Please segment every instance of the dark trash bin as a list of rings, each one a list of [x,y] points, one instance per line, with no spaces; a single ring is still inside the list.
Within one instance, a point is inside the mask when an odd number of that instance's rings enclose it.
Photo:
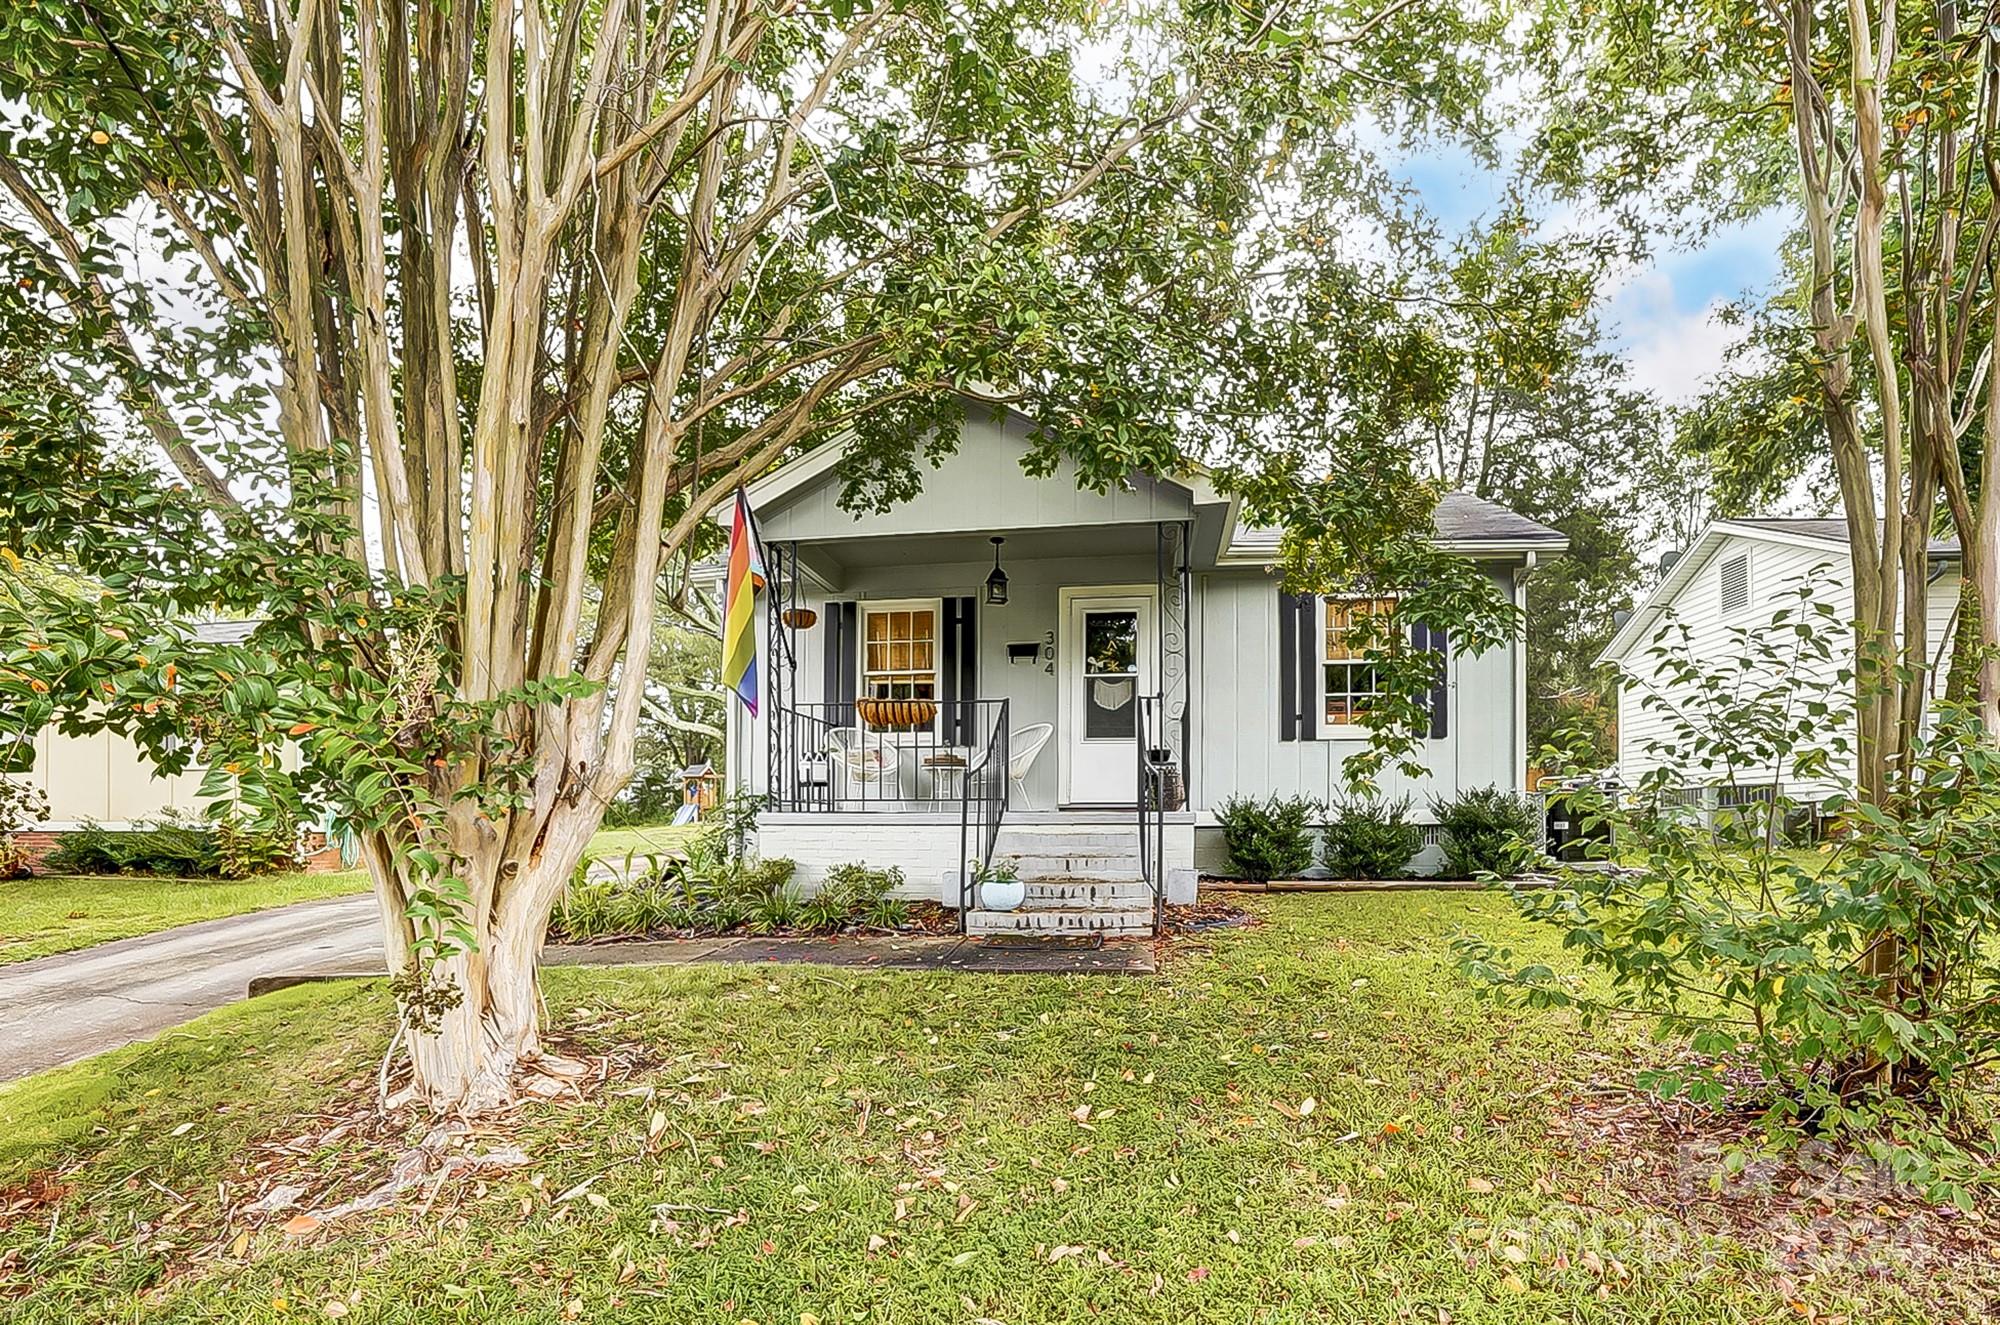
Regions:
[[[1586,806],[1575,803],[1575,792],[1592,790],[1600,794],[1612,794],[1616,788],[1609,781],[1600,783],[1568,782],[1550,787],[1546,793],[1546,831],[1548,852],[1559,861],[1570,863],[1609,858],[1612,834],[1609,822],[1592,822]],[[1596,795],[1584,799],[1590,803],[1596,803]]]

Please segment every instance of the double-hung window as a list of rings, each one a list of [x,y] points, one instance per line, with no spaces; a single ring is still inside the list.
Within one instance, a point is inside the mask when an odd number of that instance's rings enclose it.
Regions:
[[[1386,684],[1377,667],[1366,655],[1371,646],[1379,652],[1385,645],[1378,619],[1390,615],[1394,600],[1386,597],[1360,598],[1321,598],[1321,689],[1323,725],[1329,729],[1358,726]]]
[[[868,698],[923,700],[939,699],[938,603],[933,602],[862,604],[862,651],[859,696]]]

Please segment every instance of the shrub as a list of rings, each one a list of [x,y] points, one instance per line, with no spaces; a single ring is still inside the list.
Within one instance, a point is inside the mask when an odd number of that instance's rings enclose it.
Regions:
[[[224,878],[238,879],[302,869],[305,863],[299,849],[299,837],[294,825],[286,824],[277,828],[260,827],[233,815],[225,815],[215,820],[212,831],[217,872]]]
[[[792,929],[799,925],[802,911],[802,902],[787,886],[771,892],[753,909],[748,922],[749,929],[755,934],[770,934]]]
[[[1888,806],[1867,805],[1851,789],[1853,700],[1844,671],[1852,644],[1842,613],[1816,600],[1811,580],[1764,625],[1731,631],[1725,647],[1696,656],[1687,631],[1670,621],[1657,652],[1672,691],[1639,685],[1639,703],[1665,719],[1663,734],[1646,748],[1661,761],[1630,788],[1610,789],[1587,777],[1589,765],[1551,752],[1555,773],[1577,777],[1569,812],[1614,830],[1622,868],[1556,863],[1547,887],[1514,893],[1520,912],[1554,931],[1591,975],[1587,980],[1476,936],[1458,941],[1463,966],[1503,1005],[1577,1008],[1585,1018],[1642,1018],[1664,1043],[1638,1077],[1644,1087],[1703,1106],[1727,1106],[1760,1129],[1729,1155],[1732,1162],[1813,1140],[1828,1143],[1937,1199],[1970,1205],[1972,1187],[1996,1182],[1990,1065],[2000,1060],[2000,1025],[1992,998],[2000,983],[1995,897],[2000,895],[2000,750],[1967,706],[1940,704],[1934,725],[1914,736]],[[1689,787],[1769,785],[1769,815],[1703,815],[1680,794]],[[1786,851],[1765,826],[1810,810],[1840,818],[1840,840],[1825,852]],[[1810,802],[1785,790],[1816,781],[1840,790]]]
[[[1324,864],[1337,877],[1357,879],[1392,879],[1402,877],[1422,845],[1422,829],[1409,819],[1412,802],[1407,796],[1392,800],[1369,797],[1342,798],[1333,804],[1324,837]]]
[[[858,862],[831,866],[819,889],[803,903],[800,927],[816,933],[835,932],[856,921],[892,927],[907,919],[907,908],[891,895],[904,884],[904,876],[898,868],[874,869]]]
[[[1539,846],[1543,831],[1540,816],[1533,803],[1523,796],[1494,787],[1467,789],[1454,797],[1433,799],[1432,808],[1441,829],[1442,875],[1449,878],[1474,878],[1489,874],[1510,879],[1540,855]]]
[[[679,858],[627,857],[624,877],[590,879],[586,872],[571,885],[552,918],[552,931],[572,940],[678,932],[722,933],[766,919],[766,933],[787,923],[773,918],[783,913],[776,899],[787,896],[795,866],[791,860],[778,858],[752,863],[729,862],[703,850]]]
[[[1323,808],[1318,801],[1303,797],[1280,798],[1274,795],[1261,801],[1242,797],[1231,797],[1218,808],[1217,815],[1231,863],[1247,878],[1258,881],[1293,876],[1313,864],[1314,856],[1312,824]]]
[[[87,819],[81,828],[65,833],[43,863],[50,872],[73,874],[146,874],[166,877],[241,878],[301,867],[296,833],[288,829],[264,829],[230,814],[211,823],[169,810],[155,820],[143,821],[133,829],[109,830]]]

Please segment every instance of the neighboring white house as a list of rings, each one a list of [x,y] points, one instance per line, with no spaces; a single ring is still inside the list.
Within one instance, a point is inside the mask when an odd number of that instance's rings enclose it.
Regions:
[[[126,829],[171,812],[198,818],[204,807],[198,793],[206,771],[198,765],[174,776],[160,773],[129,738],[107,731],[67,736],[52,725],[34,734],[32,766],[7,776],[35,786],[47,800],[48,810],[44,820],[29,827],[32,831],[58,833],[80,827],[87,821],[110,829]],[[235,642],[246,638],[256,623],[252,621],[201,622],[192,628],[195,638],[212,642]]]
[[[749,487],[771,583],[757,614],[763,705],[755,720],[732,701],[727,732],[729,786],[769,798],[757,832],[762,854],[794,858],[808,887],[841,861],[902,867],[911,893],[956,903],[962,864],[1011,859],[1031,885],[1027,911],[1004,919],[972,912],[971,929],[1145,929],[1153,919],[1087,920],[1094,903],[1191,898],[1197,869],[1223,861],[1214,808],[1233,795],[1302,794],[1327,799],[1343,792],[1342,762],[1365,743],[1354,716],[1368,702],[1372,673],[1343,643],[1346,620],[1370,603],[1283,594],[1273,568],[1276,533],[1242,526],[1236,504],[1197,474],[1173,482],[1138,474],[1104,494],[1080,489],[1068,468],[1042,480],[1023,473],[1028,421],[971,408],[957,450],[925,475],[920,493],[883,514],[858,516],[839,507],[841,446],[827,445],[780,468]],[[1444,657],[1421,778],[1384,777],[1388,794],[1410,794],[1425,818],[1430,795],[1477,786],[1522,787],[1525,761],[1525,658],[1520,640],[1475,657],[1452,653],[1448,631],[1417,628],[1418,642]],[[1468,495],[1443,500],[1435,520],[1443,544],[1477,560],[1504,594],[1521,602],[1528,570],[1568,546],[1562,534]],[[1094,881],[1095,891],[1057,888],[1056,882]]]
[[[1669,717],[1641,701],[1650,693],[1678,703],[1693,687],[1662,682],[1658,660],[1648,656],[1671,621],[1678,620],[1689,632],[1689,653],[1699,664],[1731,660],[1732,631],[1766,625],[1781,604],[1795,604],[1799,584],[1814,576],[1824,587],[1814,600],[1831,608],[1842,625],[1832,664],[1817,669],[1816,680],[1832,684],[1839,669],[1853,665],[1847,625],[1853,618],[1853,596],[1846,523],[1842,518],[1744,518],[1714,522],[1685,553],[1668,564],[1660,581],[1600,655],[1600,663],[1617,665],[1626,679],[1618,691],[1619,778],[1629,785],[1674,760],[1657,747],[1671,732]],[[1929,550],[1927,693],[1941,696],[1948,673],[1959,598],[1959,552],[1956,542],[1932,540]],[[1706,789],[1725,803],[1748,794],[1749,785],[1788,781],[1782,769],[1741,769],[1736,787],[1718,775]],[[1850,752],[1826,781],[1804,780],[1786,791],[1815,796],[1852,782],[1854,763]]]

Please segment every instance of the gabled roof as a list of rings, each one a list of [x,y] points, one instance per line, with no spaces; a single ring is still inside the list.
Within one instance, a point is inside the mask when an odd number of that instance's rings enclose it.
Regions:
[[[1556,555],[1568,549],[1567,536],[1496,503],[1465,492],[1450,492],[1441,497],[1433,513],[1433,529],[1439,547],[1467,554],[1521,552]],[[1274,557],[1282,535],[1277,528],[1237,526],[1227,542],[1223,560],[1238,562],[1267,562]]]
[[[1568,548],[1568,538],[1560,532],[1468,492],[1449,492],[1440,499],[1433,516],[1434,531],[1440,547],[1467,555],[1558,555]],[[1217,492],[1208,468],[1196,462],[1185,472],[1165,481],[1186,490],[1194,506],[1221,510],[1223,516],[1216,562],[1220,565],[1267,565],[1275,559],[1281,531],[1241,524],[1239,499]],[[746,494],[753,510],[779,505],[814,484],[829,480],[854,440],[852,432],[834,436],[812,450],[791,459],[746,486]],[[726,526],[732,515],[730,506],[719,506],[711,518]]]
[[[1849,531],[1845,518],[1803,517],[1744,517],[1721,522],[1729,526],[1812,539],[1843,547],[1849,544]],[[1933,557],[1956,557],[1960,550],[1956,537],[1930,539],[1927,552]]]
[[[1712,522],[1693,543],[1665,572],[1661,579],[1599,655],[1597,664],[1622,660],[1639,643],[1650,638],[1665,609],[1712,558],[1721,545],[1732,537],[1791,546],[1846,552],[1850,543],[1845,519],[1806,517],[1743,517]],[[1960,549],[1955,539],[1932,539],[1927,552],[1933,562],[1957,558]]]

